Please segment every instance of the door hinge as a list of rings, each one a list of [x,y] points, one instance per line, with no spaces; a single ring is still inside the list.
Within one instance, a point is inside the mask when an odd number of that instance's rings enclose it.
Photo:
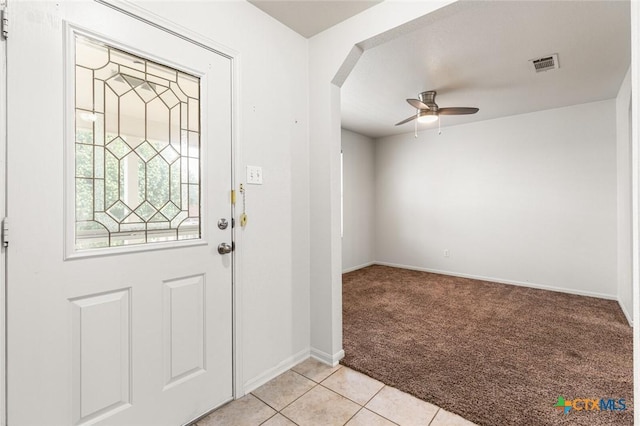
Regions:
[[[6,217],[2,219],[2,228],[1,232],[2,246],[6,248],[9,244],[9,221],[8,217]]]
[[[8,13],[5,5],[0,11],[0,16],[1,18],[0,25],[2,37],[5,41],[8,37],[9,29],[9,22]]]

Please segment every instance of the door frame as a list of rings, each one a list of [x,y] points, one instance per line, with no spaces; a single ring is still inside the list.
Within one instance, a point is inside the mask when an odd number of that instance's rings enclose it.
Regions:
[[[7,110],[8,102],[7,91],[8,87],[7,72],[7,42],[1,34],[0,37],[0,129],[5,129],[0,135],[0,185],[0,220],[6,217],[7,213],[6,205],[7,183],[7,151],[8,147]],[[6,393],[7,387],[6,372],[7,374],[6,353],[6,341],[7,337],[6,318],[6,272],[7,250],[4,246],[4,244],[0,244],[0,412],[3,413],[0,417],[0,426],[5,426],[7,423],[7,397]],[[4,10],[7,4],[7,0],[0,0],[0,9]]]
[[[230,48],[126,0],[92,0],[97,3],[110,8],[153,27],[205,49],[227,57],[231,63],[231,186],[229,190],[235,189],[239,178],[236,166],[239,162],[240,148],[239,127],[240,71],[240,53]],[[244,395],[242,368],[242,349],[241,322],[242,314],[240,276],[238,265],[237,247],[242,247],[242,233],[238,233],[234,227],[231,236],[237,250],[231,253],[232,317],[232,392],[234,400]],[[8,100],[7,95],[7,41],[0,34],[0,99],[0,129],[5,129],[0,134],[0,180],[5,180],[0,185],[0,220],[6,216],[8,130],[7,125]],[[8,254],[7,249],[0,243],[0,413],[0,426],[7,426],[7,367],[6,359],[7,325],[6,316],[7,260]],[[10,12],[12,0],[0,0],[0,8],[7,6]],[[235,206],[232,202],[231,209],[233,219],[236,214]]]

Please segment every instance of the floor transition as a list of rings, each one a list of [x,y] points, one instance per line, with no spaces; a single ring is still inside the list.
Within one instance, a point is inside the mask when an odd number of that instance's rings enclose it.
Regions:
[[[416,398],[344,366],[330,367],[314,359],[310,358],[245,396],[226,405],[197,422],[196,426],[284,426],[288,425],[311,426],[390,426],[394,425],[447,426],[473,426],[474,424],[458,416],[429,403]]]

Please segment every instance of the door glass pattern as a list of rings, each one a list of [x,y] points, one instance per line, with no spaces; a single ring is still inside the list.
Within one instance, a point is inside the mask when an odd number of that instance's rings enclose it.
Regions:
[[[75,250],[193,239],[201,238],[200,203],[200,78],[81,36],[76,36],[75,43]]]

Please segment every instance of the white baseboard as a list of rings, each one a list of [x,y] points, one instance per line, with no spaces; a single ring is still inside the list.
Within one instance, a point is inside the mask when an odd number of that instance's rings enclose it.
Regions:
[[[573,289],[529,282],[524,282],[512,280],[508,280],[491,277],[481,276],[469,274],[425,268],[411,266],[386,262],[375,262],[375,264],[380,265],[434,273],[444,275],[460,277],[492,282],[533,288],[558,292],[566,293],[612,300],[618,300],[616,295],[611,295],[607,294]]]
[[[261,386],[305,360],[310,357],[310,350],[307,348],[287,358],[268,370],[253,378],[245,382],[243,386],[244,387],[242,395],[245,395]]]
[[[343,348],[335,354],[331,355],[323,351],[311,347],[310,356],[317,360],[333,367],[338,365],[339,361],[344,358],[345,354]]]
[[[630,314],[623,303],[618,299],[617,301],[630,326],[633,327],[633,322],[632,318]]]
[[[347,268],[342,271],[343,275],[345,273],[351,272],[376,264],[376,262],[369,262],[356,266]]]

